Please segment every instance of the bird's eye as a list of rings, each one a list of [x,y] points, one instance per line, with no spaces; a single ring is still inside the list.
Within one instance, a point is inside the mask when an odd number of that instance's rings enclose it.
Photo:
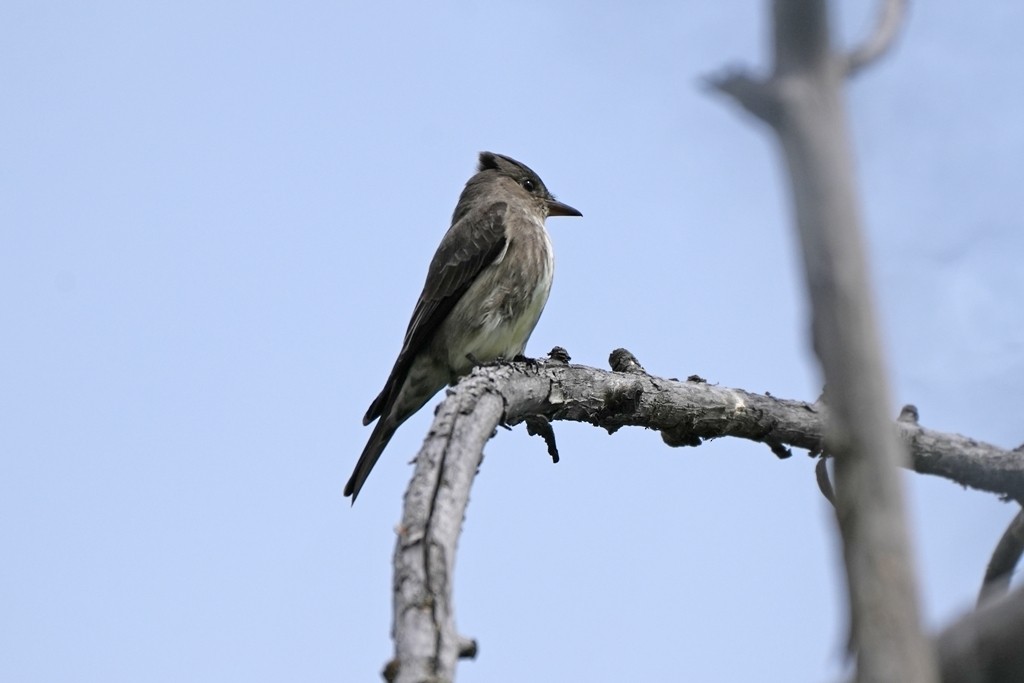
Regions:
[[[527,178],[522,181],[521,184],[524,189],[529,192],[533,192],[535,189],[535,184],[531,179]]]

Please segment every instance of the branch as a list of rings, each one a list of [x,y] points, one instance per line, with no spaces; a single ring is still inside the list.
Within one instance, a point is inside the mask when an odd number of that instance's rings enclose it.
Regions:
[[[654,377],[641,370],[639,362],[627,353],[617,353],[613,361],[629,371],[613,372],[556,361],[532,361],[479,368],[447,393],[416,461],[416,469],[407,494],[395,554],[394,634],[397,657],[388,668],[396,681],[417,680],[432,675],[450,681],[462,642],[456,631],[451,603],[452,574],[458,538],[472,480],[482,458],[482,448],[500,423],[517,424],[533,417],[589,423],[612,433],[627,425],[659,430],[668,445],[700,445],[704,440],[732,436],[770,445],[782,444],[820,454],[829,410],[820,403],[808,403],[712,385],[695,375],[686,381]],[[940,433],[909,422],[892,422],[913,456],[909,465],[918,472],[940,475],[962,485],[1024,500],[1024,455],[957,435]]]
[[[860,45],[850,50],[845,57],[844,70],[847,76],[851,77],[883,56],[892,46],[904,22],[907,9],[907,0],[882,0],[875,28],[871,35]]]
[[[834,490],[829,477],[827,466],[827,459],[823,457],[819,459],[815,468],[816,480],[820,491],[827,501],[835,508],[836,504]]]
[[[456,661],[463,652],[476,652],[456,632],[452,607],[451,592],[456,546],[468,500],[469,489],[482,457],[483,445],[490,439],[503,411],[502,398],[485,377],[477,377],[475,382],[465,382],[442,403],[436,415],[433,427],[417,457],[417,467],[404,499],[403,518],[399,528],[394,559],[394,619],[395,659],[385,669],[388,680],[397,683],[453,679]]]
[[[997,596],[1004,594],[1008,589],[1012,574],[1024,551],[1024,508],[1011,521],[994,550],[984,577],[977,604],[982,605]]]
[[[733,69],[716,76],[710,76],[704,79],[704,85],[731,97],[750,113],[759,119],[771,125],[778,125],[781,108],[779,94],[771,82],[759,79],[741,69]]]

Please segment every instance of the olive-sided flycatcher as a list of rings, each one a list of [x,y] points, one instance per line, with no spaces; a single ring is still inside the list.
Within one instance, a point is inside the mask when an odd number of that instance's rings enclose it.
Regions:
[[[401,351],[383,388],[363,418],[364,425],[379,418],[345,489],[345,496],[357,497],[369,473],[398,427],[447,384],[453,384],[476,364],[520,357],[547,301],[553,276],[553,251],[544,223],[547,216],[582,216],[579,211],[554,199],[534,170],[506,156],[485,151],[480,154],[478,172],[468,180],[455,209],[451,225],[431,261],[423,289],[410,320]]]

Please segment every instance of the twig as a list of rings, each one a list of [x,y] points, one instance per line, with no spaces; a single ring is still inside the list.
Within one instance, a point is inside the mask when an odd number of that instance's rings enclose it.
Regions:
[[[988,565],[979,594],[978,601],[979,605],[989,601],[993,598],[1003,594],[1008,590],[1012,574],[1024,552],[1024,509],[1021,509],[1013,518],[997,544]]]
[[[883,56],[893,45],[898,34],[904,23],[908,4],[907,0],[882,0],[874,29],[864,42],[849,51],[845,57],[845,73],[851,77]]]
[[[834,508],[836,504],[834,491],[829,477],[827,465],[827,460],[824,456],[819,458],[815,468],[816,479],[819,489],[822,494]]]

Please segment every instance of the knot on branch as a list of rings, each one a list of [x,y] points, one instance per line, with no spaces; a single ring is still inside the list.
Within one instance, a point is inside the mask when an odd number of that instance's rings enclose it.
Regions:
[[[568,364],[571,360],[571,357],[565,348],[558,346],[554,346],[548,354],[548,358],[553,361],[564,363]]]
[[[612,351],[609,357],[609,363],[612,370],[616,372],[644,373],[645,370],[634,355],[625,348],[619,348]]]
[[[701,438],[694,433],[693,425],[685,422],[681,422],[672,428],[662,430],[661,435],[664,443],[671,447],[695,447],[699,446],[703,443]]]
[[[604,394],[601,408],[595,416],[595,424],[605,428],[611,435],[638,412],[644,392],[642,386],[638,383],[623,387],[610,387]]]
[[[919,424],[919,412],[917,407],[912,404],[907,404],[903,406],[897,419],[899,422],[913,424]]]
[[[792,451],[783,444],[780,440],[770,437],[765,439],[765,442],[769,447],[774,455],[780,459],[786,459],[792,457]]]

